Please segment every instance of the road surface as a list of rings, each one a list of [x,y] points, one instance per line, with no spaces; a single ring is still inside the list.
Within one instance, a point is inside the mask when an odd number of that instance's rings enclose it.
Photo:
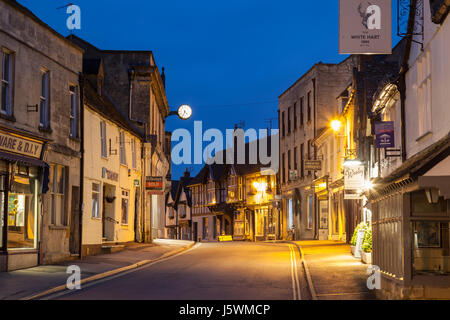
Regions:
[[[170,258],[120,275],[105,279],[82,286],[81,290],[68,291],[48,297],[49,299],[92,300],[118,299],[123,300],[291,300],[308,299],[308,292],[304,278],[300,257],[296,247],[288,244],[231,242],[229,243],[199,243],[189,250]]]

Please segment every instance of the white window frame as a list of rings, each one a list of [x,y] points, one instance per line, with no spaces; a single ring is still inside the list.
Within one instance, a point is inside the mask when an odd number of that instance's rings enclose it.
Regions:
[[[137,144],[135,139],[133,139],[131,140],[132,158],[132,167],[133,169],[137,169],[137,149],[136,144]]]
[[[92,210],[91,217],[94,219],[99,219],[102,217],[101,208],[101,183],[99,182],[93,181],[91,185],[91,192],[92,206]],[[95,214],[94,207],[94,194],[98,196],[97,207],[97,214]],[[98,186],[98,190],[96,190],[94,189],[94,185]]]
[[[79,136],[79,127],[78,120],[79,116],[78,99],[78,90],[77,86],[73,85],[69,85],[70,103],[70,137],[73,138],[78,138]]]
[[[125,141],[125,133],[126,132],[122,131],[119,133],[120,149],[120,163],[123,165],[127,166],[126,154]]]
[[[124,226],[128,226],[129,222],[129,190],[122,189],[121,194],[121,225]],[[126,203],[126,213],[125,217],[126,219],[124,221],[123,208],[123,204],[125,199]]]
[[[67,177],[67,167],[60,165],[55,164],[51,165],[52,175],[52,184],[50,189],[50,193],[51,209],[50,214],[51,224],[55,226],[68,226],[65,198],[66,193]],[[60,202],[60,212],[56,212],[56,204],[59,198]],[[61,174],[62,176],[62,188],[59,183],[61,180]]]
[[[0,95],[0,113],[10,116],[12,115],[13,105],[13,98],[14,76],[14,53],[11,52],[5,49],[0,52],[2,53],[1,76],[0,80],[1,84]],[[4,111],[3,106],[3,86],[7,87],[6,88],[7,96],[5,102],[6,106]],[[8,63],[6,68],[6,57],[9,57]],[[9,70],[7,76],[5,74],[5,70]]]
[[[106,127],[106,123],[105,121],[101,121],[100,124],[100,129],[101,147],[101,155],[103,158],[107,158],[108,156],[107,144]]]

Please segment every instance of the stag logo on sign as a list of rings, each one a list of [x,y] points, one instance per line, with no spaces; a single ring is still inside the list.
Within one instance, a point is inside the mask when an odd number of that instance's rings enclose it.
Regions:
[[[360,3],[358,7],[358,11],[362,19],[362,23],[365,28],[369,30],[381,30],[381,9],[378,5],[374,5],[369,2],[365,5],[366,9],[364,11],[363,7],[363,3]]]

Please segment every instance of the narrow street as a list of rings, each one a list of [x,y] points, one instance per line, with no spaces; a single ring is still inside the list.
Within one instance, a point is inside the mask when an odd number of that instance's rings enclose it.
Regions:
[[[162,300],[166,299],[179,300],[288,300],[299,299],[297,286],[301,286],[300,297],[304,299],[309,299],[308,292],[304,278],[298,250],[293,245],[283,244],[248,243],[201,243],[183,253],[156,264],[140,268],[135,271],[88,284],[78,291],[74,292],[66,292],[48,297],[46,299],[101,300],[109,299],[142,300]],[[290,258],[295,253],[295,261]]]

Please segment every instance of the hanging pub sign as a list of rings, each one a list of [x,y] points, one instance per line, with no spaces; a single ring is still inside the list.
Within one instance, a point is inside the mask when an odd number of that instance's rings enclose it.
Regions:
[[[364,169],[364,165],[358,165],[354,166],[348,166],[344,167],[344,189],[347,190],[359,190],[363,189],[364,185],[364,174],[365,170]]]
[[[395,147],[394,132],[394,122],[390,121],[386,122],[377,122],[375,123],[376,145],[377,148],[391,148]]]
[[[151,195],[162,195],[164,194],[163,177],[159,177],[147,176],[146,179],[146,191]]]
[[[391,17],[392,13],[391,0],[372,0],[368,1],[358,0],[340,0],[339,7],[339,54],[392,54],[392,22]]]

